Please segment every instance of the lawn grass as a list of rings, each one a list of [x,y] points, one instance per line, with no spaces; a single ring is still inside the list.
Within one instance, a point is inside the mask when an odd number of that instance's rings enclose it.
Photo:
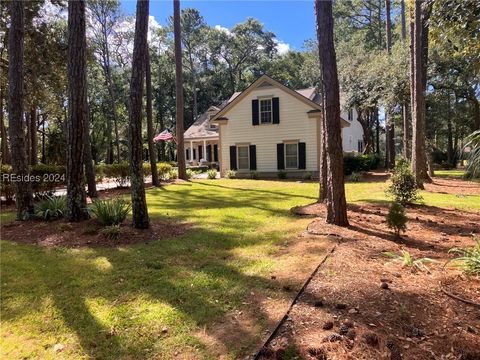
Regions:
[[[319,185],[313,182],[234,180],[199,180],[146,191],[151,218],[165,218],[194,223],[194,230],[178,238],[119,248],[71,249],[59,248],[51,249],[2,241],[1,282],[1,313],[2,317],[1,340],[2,355],[6,358],[56,358],[53,348],[55,344],[63,344],[66,348],[59,354],[66,358],[139,359],[149,358],[170,359],[183,357],[213,359],[218,358],[198,333],[222,321],[235,310],[244,309],[246,300],[253,291],[277,301],[285,301],[295,294],[285,292],[281,285],[269,278],[272,273],[290,267],[311,271],[323,257],[329,245],[326,241],[314,253],[294,256],[283,254],[286,242],[302,231],[310,220],[292,216],[289,211],[291,207],[315,202]],[[386,201],[385,183],[361,183],[346,184],[347,201],[353,203]],[[422,192],[425,205],[480,210],[480,196],[463,197]],[[252,343],[232,343],[219,336],[215,341],[223,343],[226,359],[242,357],[265,335],[260,332],[252,333],[240,326],[234,330]],[[273,327],[266,314],[259,312],[253,320],[264,325],[263,329]],[[2,220],[10,217],[2,213]]]
[[[243,180],[204,180],[149,190],[147,196],[151,218],[167,218],[194,223],[196,229],[178,238],[119,248],[71,249],[59,248],[51,249],[2,241],[2,330],[1,349],[5,358],[54,358],[53,348],[56,343],[64,345],[62,356],[72,358],[151,358],[172,359],[184,354],[194,354],[200,358],[216,358],[196,334],[199,330],[239,308],[252,291],[259,292],[273,299],[290,299],[295,293],[283,291],[282,286],[271,280],[270,275],[282,267],[294,266],[313,269],[323,257],[327,248],[327,242],[308,258],[281,256],[286,241],[295,237],[310,220],[292,216],[288,210],[293,206],[313,202],[317,193],[315,185]],[[236,358],[246,350],[238,345],[225,343],[228,358]],[[244,334],[257,342],[264,334]],[[263,321],[260,312],[257,319]]]

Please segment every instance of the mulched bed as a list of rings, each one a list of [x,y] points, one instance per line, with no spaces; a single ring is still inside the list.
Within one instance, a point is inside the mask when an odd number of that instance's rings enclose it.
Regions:
[[[163,221],[151,221],[149,229],[141,230],[135,229],[129,224],[122,224],[120,228],[120,236],[116,239],[109,239],[101,233],[102,227],[95,219],[90,219],[77,223],[68,223],[63,220],[58,220],[47,222],[32,220],[31,221],[13,222],[6,224],[1,227],[2,240],[9,240],[21,243],[33,244],[45,247],[69,247],[73,248],[86,247],[112,247],[142,243],[180,236],[192,228],[192,224]]]
[[[294,209],[297,214],[317,216],[305,232],[304,236],[336,235],[331,239],[338,239],[337,248],[308,286],[277,335],[262,353],[262,359],[302,358],[309,359],[480,359],[480,308],[449,297],[442,290],[476,303],[480,303],[480,279],[476,277],[467,277],[458,270],[444,265],[453,255],[447,252],[453,247],[474,246],[474,235],[480,232],[480,213],[444,209],[427,206],[411,206],[406,209],[409,220],[407,233],[400,239],[396,238],[386,226],[385,217],[388,210],[387,205],[349,205],[349,229],[324,224],[324,204],[313,204]],[[385,257],[382,253],[386,251],[399,253],[405,249],[416,258],[430,257],[439,262],[434,264],[426,264],[429,271],[415,271]],[[457,187],[463,185],[457,180]]]

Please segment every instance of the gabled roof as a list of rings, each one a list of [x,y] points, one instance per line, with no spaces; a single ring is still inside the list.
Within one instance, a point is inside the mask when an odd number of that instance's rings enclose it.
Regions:
[[[210,115],[219,111],[229,102],[225,101],[218,106],[210,106],[207,111],[200,115],[197,119],[184,133],[184,139],[206,138],[213,137],[218,137],[218,129],[214,129],[210,128]]]
[[[266,83],[279,88],[300,100],[315,109],[321,110],[320,104],[316,103],[311,99],[296,91],[289,88],[268,76],[269,75],[262,75],[246,89],[242,92],[238,93],[234,93],[229,100],[228,104],[213,117],[210,121],[214,121],[225,114],[228,110],[232,108],[252,91],[260,86],[262,86]],[[304,93],[308,95],[305,91]]]

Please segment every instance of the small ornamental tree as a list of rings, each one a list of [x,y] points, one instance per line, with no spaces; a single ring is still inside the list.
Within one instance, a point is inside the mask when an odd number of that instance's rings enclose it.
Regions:
[[[418,189],[416,185],[415,177],[413,173],[410,169],[407,161],[399,161],[394,170],[391,179],[391,183],[387,190],[386,189],[387,194],[393,196],[394,200],[399,203],[403,205],[422,199],[418,193]]]
[[[394,230],[397,237],[400,237],[400,231],[406,232],[406,224],[408,220],[407,216],[406,216],[404,207],[398,202],[393,202],[390,207],[388,213],[386,217],[388,227]]]

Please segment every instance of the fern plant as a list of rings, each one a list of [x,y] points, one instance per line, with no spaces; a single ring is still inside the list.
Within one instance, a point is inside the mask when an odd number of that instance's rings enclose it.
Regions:
[[[448,261],[447,264],[450,263],[464,271],[466,274],[473,275],[480,275],[480,238],[476,237],[476,245],[472,247],[460,248],[453,248],[448,251],[451,253],[458,255],[458,257]]]
[[[98,200],[92,203],[89,210],[97,219],[103,226],[119,225],[124,221],[130,211],[131,205],[122,199],[114,199],[112,200]]]
[[[211,169],[207,171],[207,175],[208,179],[216,179],[217,175],[217,170],[215,169]]]
[[[430,258],[421,258],[415,259],[407,250],[402,250],[399,254],[392,252],[383,252],[383,255],[390,258],[394,261],[401,262],[403,267],[407,267],[413,270],[420,270],[424,271],[429,272],[428,267],[424,264],[429,263],[438,263],[438,261]]]
[[[46,221],[60,218],[64,216],[66,212],[67,208],[67,200],[66,196],[61,196],[57,197],[51,196],[47,196],[44,200],[40,201],[35,207],[35,215],[41,218]]]

